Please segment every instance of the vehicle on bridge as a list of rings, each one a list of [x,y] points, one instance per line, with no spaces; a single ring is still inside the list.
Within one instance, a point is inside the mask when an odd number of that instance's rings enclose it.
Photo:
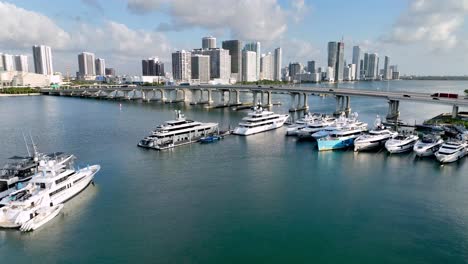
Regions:
[[[458,94],[446,93],[435,93],[431,95],[431,97],[436,98],[445,98],[458,99],[459,95]]]

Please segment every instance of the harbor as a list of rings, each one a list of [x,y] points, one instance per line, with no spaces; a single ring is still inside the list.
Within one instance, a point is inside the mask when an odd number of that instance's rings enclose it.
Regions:
[[[138,100],[93,100],[61,96],[35,96],[30,97],[0,98],[0,118],[10,125],[0,129],[4,137],[0,159],[5,164],[10,156],[26,152],[20,130],[27,125],[41,150],[48,152],[59,150],[76,155],[82,164],[101,164],[101,169],[94,179],[95,183],[65,205],[60,214],[39,230],[26,234],[11,230],[0,230],[1,254],[16,262],[24,262],[29,258],[20,252],[26,249],[29,255],[38,255],[45,250],[56,252],[56,244],[61,243],[61,256],[50,254],[44,257],[45,262],[61,262],[75,255],[77,259],[97,256],[112,261],[131,261],[129,255],[137,254],[142,262],[151,262],[157,256],[158,262],[183,262],[185,255],[204,263],[223,258],[235,258],[236,262],[264,260],[275,250],[277,261],[286,262],[298,256],[341,262],[355,255],[375,261],[385,258],[403,258],[413,262],[431,262],[435,259],[463,262],[454,252],[464,252],[464,222],[458,220],[468,217],[465,173],[468,166],[468,159],[441,166],[435,157],[420,158],[413,152],[389,155],[386,151],[356,152],[351,148],[347,151],[317,151],[317,143],[286,136],[287,126],[248,136],[231,135],[214,144],[189,144],[162,151],[155,151],[136,147],[137,143],[159,125],[175,118],[175,110],[180,110],[187,119],[209,123],[218,123],[221,130],[230,127],[234,129],[251,110],[232,111],[229,107],[210,110],[199,105],[149,103]],[[441,113],[451,113],[452,106],[445,105],[402,102],[400,106],[400,119],[407,124],[419,124]],[[387,100],[357,97],[352,99],[352,113],[359,113],[358,119],[372,128],[377,114],[385,119],[388,109]],[[336,109],[335,97],[309,96],[309,112],[333,115]],[[282,103],[269,109],[275,113],[293,115],[296,122],[304,113],[289,113],[289,95],[273,94],[272,101]],[[434,251],[432,245],[421,242],[420,231],[413,229],[415,225],[426,230],[424,240],[446,244],[448,251]],[[417,82],[421,88],[413,86],[414,92],[438,90],[445,83]],[[241,94],[240,99],[245,102],[254,100],[247,94]],[[409,84],[402,81],[391,88],[396,90]],[[90,246],[89,239],[101,246]],[[258,249],[257,244],[263,244],[265,249]],[[79,248],[85,255],[76,255]],[[33,117],[32,112],[43,113]],[[368,250],[371,243],[375,250]],[[288,232],[287,238],[280,235]]]

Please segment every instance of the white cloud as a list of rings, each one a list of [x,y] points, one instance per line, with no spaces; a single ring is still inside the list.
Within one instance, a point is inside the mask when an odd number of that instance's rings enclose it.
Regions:
[[[171,18],[170,23],[164,23],[159,25],[159,30],[181,30],[195,27],[199,27],[213,31],[222,29],[226,29],[230,31],[232,37],[247,40],[254,40],[265,41],[277,39],[285,33],[287,28],[288,19],[301,17],[307,9],[303,0],[297,0],[293,1],[289,10],[285,9],[278,4],[277,0],[196,0],[128,0],[128,9],[133,12],[139,14],[145,14],[155,11],[169,14]]]
[[[393,27],[391,33],[381,39],[387,43],[406,44],[410,44],[420,42],[425,42],[433,49],[448,49],[452,48],[458,44],[460,30],[468,13],[468,0],[413,0],[410,5],[408,10],[402,14]]]
[[[306,63],[306,61],[315,60],[318,65],[325,63],[323,56],[322,52],[310,42],[299,39],[294,38],[292,39],[288,39],[283,42],[285,48],[283,50],[283,61],[285,65],[290,62],[295,62]]]

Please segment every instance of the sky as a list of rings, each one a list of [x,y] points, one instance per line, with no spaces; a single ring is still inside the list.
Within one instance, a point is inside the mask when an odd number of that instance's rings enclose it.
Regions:
[[[96,56],[106,60],[106,66],[115,68],[118,74],[141,74],[141,58],[158,57],[170,67],[171,52],[182,49],[188,50],[201,47],[201,37],[212,35],[217,38],[218,46],[226,39],[239,39],[245,42],[261,41],[262,53],[272,52],[275,47],[283,48],[283,67],[290,62],[300,62],[304,64],[310,60],[315,60],[317,66],[325,66],[327,62],[327,42],[344,39],[345,45],[345,59],[351,64],[352,46],[359,45],[365,51],[378,53],[383,63],[383,56],[390,56],[392,64],[397,64],[402,74],[431,75],[467,75],[468,70],[468,26],[465,20],[468,15],[468,0],[289,0],[72,0],[50,0],[46,1],[28,0],[0,1],[0,52],[29,55],[29,68],[33,71],[32,45],[42,44],[52,46],[54,70],[73,75],[78,69],[77,54],[83,51],[94,52]]]

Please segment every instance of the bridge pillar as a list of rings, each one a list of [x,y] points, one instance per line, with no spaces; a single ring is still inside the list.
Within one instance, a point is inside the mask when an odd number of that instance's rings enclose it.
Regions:
[[[296,93],[290,93],[290,98],[291,96],[290,100],[291,102],[290,106],[290,110],[289,111],[293,112],[297,110],[295,102],[296,100]]]
[[[240,99],[240,91],[238,90],[234,90],[235,95],[235,99],[234,97],[235,101],[234,104],[238,105],[241,104]]]
[[[306,93],[302,94],[304,95],[303,106],[304,109],[307,110],[309,109],[308,102],[308,94]]]
[[[209,89],[207,90],[208,94],[208,98],[207,100],[209,101],[207,101],[210,106],[213,102],[212,97],[212,89]]]
[[[159,99],[163,102],[166,102],[167,101],[166,92],[164,89],[159,89],[160,93],[161,93],[161,97],[160,98],[162,99]]]
[[[350,96],[346,96],[343,98],[345,105],[344,110],[346,117],[350,117],[349,116],[351,112],[350,101]]]
[[[336,116],[340,116],[343,112],[344,114],[345,102],[345,97],[340,95],[336,95],[336,107],[334,115]]]
[[[271,91],[267,91],[267,105],[268,107],[272,107],[273,106],[272,99],[272,93]]]
[[[261,91],[261,104],[263,107],[264,103],[264,93],[265,92]]]
[[[399,108],[399,101],[397,100],[390,100],[388,101],[389,105],[388,113],[386,119],[388,121],[397,123],[400,115]]]
[[[129,91],[123,91],[123,95],[124,99],[128,99],[129,97]]]
[[[298,110],[302,109],[301,108],[301,93],[299,93],[297,94],[298,98],[296,108]]]
[[[458,117],[459,107],[457,105],[453,105],[452,114],[452,118],[456,118]]]
[[[202,95],[202,91],[197,89],[192,89],[191,92],[191,103],[189,103],[194,105],[197,104],[199,102],[201,102]],[[197,92],[200,91],[200,96],[197,101]]]
[[[256,106],[257,102],[258,104],[257,99],[257,92],[256,91],[252,91],[253,95],[253,106]]]

